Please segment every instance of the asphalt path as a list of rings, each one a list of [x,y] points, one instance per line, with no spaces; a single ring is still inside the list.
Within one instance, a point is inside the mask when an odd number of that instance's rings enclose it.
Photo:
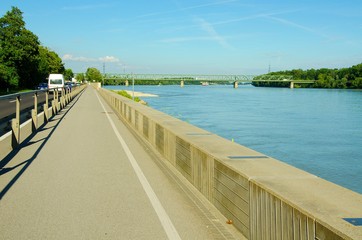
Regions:
[[[163,159],[129,130],[119,119],[93,88],[89,87],[47,124],[17,152],[0,162],[0,239],[243,239],[233,226],[226,223],[226,219],[182,177],[176,171],[170,170]]]

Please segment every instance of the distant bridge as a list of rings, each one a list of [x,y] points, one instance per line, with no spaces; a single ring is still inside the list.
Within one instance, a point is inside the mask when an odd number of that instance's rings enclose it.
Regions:
[[[219,75],[197,74],[106,74],[105,77],[107,79],[125,79],[132,80],[130,79],[139,80],[172,80],[179,81],[177,80],[190,81],[226,81],[233,82],[237,81],[242,82],[249,82],[251,83],[256,75]]]
[[[130,84],[130,80],[145,81],[180,81],[182,87],[185,82],[190,82],[194,81],[203,82],[226,82],[233,83],[234,87],[237,88],[239,83],[243,84],[245,83],[247,84],[259,82],[285,82],[289,83],[290,88],[294,88],[294,84],[314,84],[316,80],[299,80],[293,79],[293,76],[289,75],[271,75],[267,74],[263,75],[232,75],[226,74],[222,75],[202,74],[132,74],[126,73],[122,74],[116,73],[109,73],[104,75],[104,79],[111,80],[119,80],[124,81],[126,85]]]

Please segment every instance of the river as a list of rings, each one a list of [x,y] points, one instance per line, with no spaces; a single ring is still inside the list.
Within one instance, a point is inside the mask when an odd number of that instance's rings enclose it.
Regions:
[[[158,95],[159,97],[142,98],[149,103],[149,106],[197,126],[260,152],[362,194],[362,90],[299,89],[275,88],[258,88],[251,86],[240,86],[236,90],[229,85],[191,86],[187,85],[183,88],[176,86],[135,86],[134,90]],[[121,89],[132,90],[132,87],[118,86],[107,86],[108,89]]]

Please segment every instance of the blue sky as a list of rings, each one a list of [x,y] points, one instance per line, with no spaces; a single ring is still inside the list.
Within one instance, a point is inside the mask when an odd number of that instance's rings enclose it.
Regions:
[[[129,1],[105,0],[64,0],[60,1],[38,0],[0,0],[0,13],[2,17],[14,5],[22,10],[27,29],[37,35],[43,45],[58,53],[67,68],[71,68],[74,72],[85,72],[88,67],[95,67],[102,71],[104,62],[106,73],[179,73],[202,74],[259,74],[268,72],[269,64],[272,71],[295,69],[325,68],[343,68],[362,63],[362,0],[301,0],[297,1],[287,0],[136,0]]]

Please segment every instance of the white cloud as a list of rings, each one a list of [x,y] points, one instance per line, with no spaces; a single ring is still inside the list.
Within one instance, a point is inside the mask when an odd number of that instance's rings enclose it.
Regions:
[[[71,55],[72,54],[65,54],[62,59],[65,60],[79,62],[100,62],[117,63],[121,61],[117,58],[113,56],[108,56],[96,58],[91,58],[80,56],[79,57]]]
[[[99,58],[100,61],[105,62],[111,62],[116,63],[114,62],[119,62],[121,61],[117,58],[113,56],[107,56]]]
[[[93,62],[97,61],[97,59],[84,57],[80,56],[81,57],[76,57],[70,54],[65,54],[62,59],[65,60],[73,61],[82,62]]]

